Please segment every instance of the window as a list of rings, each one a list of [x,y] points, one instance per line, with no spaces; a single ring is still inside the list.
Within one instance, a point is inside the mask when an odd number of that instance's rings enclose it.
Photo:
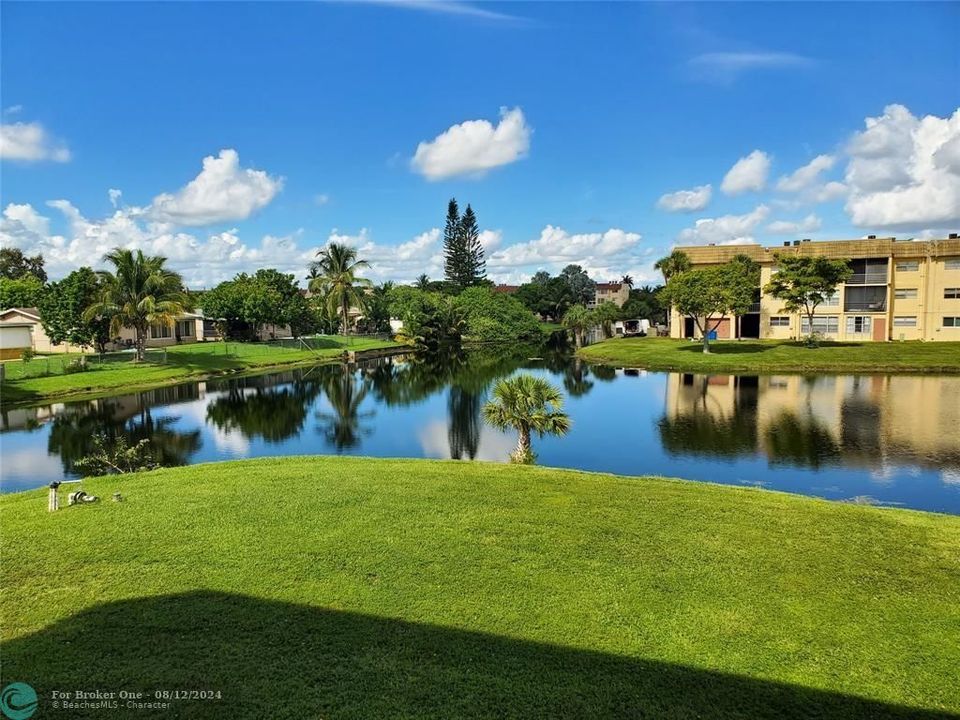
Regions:
[[[917,327],[917,316],[895,316],[893,320],[893,327]]]
[[[960,299],[960,288],[945,288],[944,293],[944,299]]]
[[[896,271],[901,272],[915,272],[919,270],[919,261],[902,261],[896,263],[895,267]]]
[[[190,320],[177,322],[177,336],[182,338],[187,337],[192,337],[194,334],[194,322]]]
[[[945,269],[950,270],[960,270],[960,257],[951,257],[944,260]]]
[[[172,331],[171,327],[165,324],[151,324],[151,338],[155,339],[164,338],[170,338],[172,335]]]
[[[827,307],[839,307],[839,293],[836,291],[825,297],[824,301],[820,306]]]
[[[790,323],[790,318],[782,316],[770,317],[770,327],[789,327]]]
[[[903,288],[894,290],[894,295],[895,299],[917,299],[917,292],[918,292],[916,288]]]
[[[868,334],[871,332],[872,324],[872,320],[870,316],[851,316],[846,318],[846,332],[849,334]]]
[[[838,333],[838,316],[814,316],[812,332],[823,334]],[[801,333],[810,335],[811,331],[808,317],[802,317],[801,322]]]
[[[943,328],[960,328],[960,317],[943,317]]]

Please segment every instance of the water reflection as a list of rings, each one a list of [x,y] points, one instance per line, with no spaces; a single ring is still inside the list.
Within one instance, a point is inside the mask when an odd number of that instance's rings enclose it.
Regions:
[[[840,499],[869,497],[914,507],[960,512],[960,378],[885,376],[742,376],[651,373],[591,365],[578,361],[562,344],[384,358],[358,365],[330,365],[251,377],[213,380],[89,401],[10,410],[2,413],[0,484],[5,491],[34,487],[71,475],[75,461],[89,452],[93,435],[124,436],[131,444],[149,438],[162,465],[273,455],[331,453],[505,461],[515,440],[484,425],[479,414],[495,380],[522,370],[540,374],[564,389],[574,428],[566,438],[545,438],[538,448],[541,464],[635,475],[654,474],[770,487]]]
[[[176,418],[156,417],[152,410],[152,406],[194,400],[198,393],[195,386],[178,386],[109,399],[93,401],[86,406],[67,405],[64,411],[54,416],[50,425],[47,443],[47,453],[59,456],[65,475],[73,475],[75,462],[92,452],[94,436],[104,434],[111,442],[122,436],[131,447],[144,439],[149,440],[152,455],[157,463],[163,466],[178,466],[188,464],[201,445],[201,432],[197,429],[182,431],[175,427]]]
[[[664,448],[673,453],[729,456],[762,454],[775,464],[816,468],[832,464],[878,467],[891,463],[912,463],[938,469],[960,467],[960,443],[954,430],[960,423],[960,378],[892,376],[743,376],[672,374],[668,378],[666,412],[658,424]]]

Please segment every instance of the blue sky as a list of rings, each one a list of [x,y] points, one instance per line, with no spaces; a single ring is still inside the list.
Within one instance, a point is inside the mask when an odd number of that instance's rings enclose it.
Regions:
[[[107,248],[121,243],[166,254],[193,286],[205,286],[261,265],[299,273],[313,252],[332,238],[354,243],[374,262],[374,278],[408,281],[421,272],[440,277],[438,233],[449,196],[473,205],[485,230],[491,277],[512,282],[577,261],[602,280],[628,272],[641,279],[657,279],[650,263],[676,244],[759,242],[882,234],[933,236],[960,229],[960,9],[956,3],[799,4],[481,3],[3,3],[0,100],[3,110],[1,243],[44,253],[54,276],[97,260]]]

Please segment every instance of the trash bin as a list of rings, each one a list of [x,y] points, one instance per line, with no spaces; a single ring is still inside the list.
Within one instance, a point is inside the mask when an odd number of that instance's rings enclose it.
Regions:
[[[713,331],[709,331],[707,336],[708,340],[712,341],[717,340],[717,332],[718,331],[714,330]]]

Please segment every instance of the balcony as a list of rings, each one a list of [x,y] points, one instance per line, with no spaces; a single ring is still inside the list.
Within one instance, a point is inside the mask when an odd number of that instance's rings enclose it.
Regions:
[[[877,313],[886,311],[886,300],[882,301],[862,302],[853,301],[844,303],[844,312],[858,312]]]
[[[854,273],[846,282],[847,285],[885,285],[887,282],[887,274],[885,270],[884,272],[862,273]]]
[[[888,299],[887,300],[888,291],[886,287],[861,287],[847,288],[844,293],[844,312],[862,312],[873,313],[886,312]]]

